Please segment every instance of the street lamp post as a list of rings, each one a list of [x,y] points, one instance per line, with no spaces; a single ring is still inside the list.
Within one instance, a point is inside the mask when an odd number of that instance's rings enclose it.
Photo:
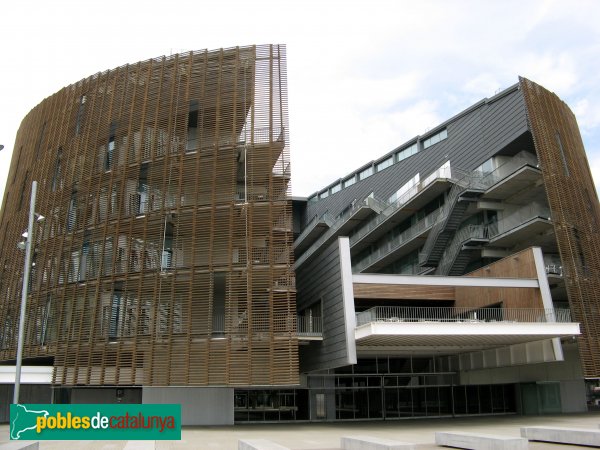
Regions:
[[[35,209],[37,186],[37,181],[33,181],[31,191],[29,216],[28,223],[27,236],[25,240],[25,257],[22,287],[22,295],[21,299],[17,349],[15,372],[15,379],[13,403],[18,405],[19,399],[22,362],[23,346],[27,299],[29,287],[29,280],[31,267],[32,247],[34,244],[34,231]]]

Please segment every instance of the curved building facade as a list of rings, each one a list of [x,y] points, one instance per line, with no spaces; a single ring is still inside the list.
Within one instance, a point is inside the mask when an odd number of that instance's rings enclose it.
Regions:
[[[305,198],[291,197],[285,47],[269,45],[193,52],[149,60],[97,74],[65,88],[43,101],[26,116],[17,135],[0,221],[0,399],[9,398],[16,372],[17,335],[25,254],[16,246],[28,224],[33,181],[39,187],[34,209],[47,218],[35,225],[26,322],[22,403],[181,403],[183,424],[209,425],[267,421],[395,420],[408,418],[582,412],[600,404],[600,258],[600,207],[574,114],[556,95],[526,79],[479,102]],[[0,422],[7,420],[7,402],[0,401]]]
[[[15,245],[26,228],[32,180],[38,182],[36,210],[47,218],[36,227],[24,351],[25,365],[45,360],[54,366],[54,386],[218,386],[289,385],[298,383],[295,293],[292,266],[292,230],[285,46],[266,45],[184,53],[130,64],[88,77],[57,92],[40,103],[25,117],[18,132],[0,219],[2,253],[0,283],[0,360],[15,361],[24,254]]]

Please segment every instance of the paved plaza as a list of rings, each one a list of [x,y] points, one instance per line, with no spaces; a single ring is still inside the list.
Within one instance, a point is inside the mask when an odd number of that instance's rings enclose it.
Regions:
[[[416,443],[419,450],[440,449],[434,443],[434,432],[443,430],[520,436],[520,426],[532,426],[536,425],[579,428],[598,428],[600,421],[600,412],[583,414],[534,416],[498,416],[387,421],[373,421],[334,423],[255,424],[217,427],[183,427],[181,441],[156,441],[155,450],[236,450],[238,439],[268,439],[294,450],[338,450],[341,436],[359,434]],[[80,449],[85,450],[123,450],[127,441],[40,441],[40,450]],[[529,448],[533,450],[550,449],[559,450],[580,449],[585,447],[566,445],[531,442]],[[8,442],[8,425],[4,424],[0,426],[0,443]]]

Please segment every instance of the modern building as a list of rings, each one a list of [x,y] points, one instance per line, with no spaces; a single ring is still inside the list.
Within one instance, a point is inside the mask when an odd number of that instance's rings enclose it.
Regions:
[[[291,198],[285,46],[269,45],[185,53],[132,64],[89,77],[47,98],[26,116],[18,132],[0,219],[0,362],[0,396],[7,405],[12,394],[24,257],[16,245],[27,226],[32,181],[39,183],[35,209],[47,218],[35,227],[26,321],[21,403],[83,403],[106,402],[182,403],[184,424],[226,424],[256,421],[390,419],[432,416],[583,411],[591,399],[591,379],[600,377],[600,274],[599,205],[574,115],[555,95],[525,79],[343,177],[308,198]]]
[[[32,180],[38,183],[36,208],[47,220],[37,225],[25,337],[24,364],[53,366],[44,402],[188,402],[210,421],[233,421],[233,386],[295,386],[299,382],[294,278],[292,264],[292,242],[285,47],[271,45],[184,53],[131,64],[92,76],[65,88],[41,102],[24,119],[17,135],[0,221],[2,253],[0,359],[14,364],[24,256],[16,247],[26,226]],[[24,384],[22,402],[32,401]],[[191,393],[174,387],[200,387]],[[1,396],[10,400],[11,386]]]
[[[339,179],[293,206],[299,217],[295,242],[298,314],[323,317],[322,341],[300,346],[300,367],[311,393],[311,417],[332,420],[474,414],[568,412],[586,410],[586,402],[594,400],[584,380],[598,379],[599,348],[598,309],[600,302],[599,230],[600,208],[576,121],[570,109],[555,95],[529,80],[521,79],[517,84],[476,104],[429,131]]]

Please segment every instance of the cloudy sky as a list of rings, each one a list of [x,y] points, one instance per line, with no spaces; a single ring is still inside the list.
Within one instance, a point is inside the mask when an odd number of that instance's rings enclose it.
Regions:
[[[597,186],[600,181],[600,1],[563,1],[375,0],[270,0],[179,0],[161,1],[31,0],[26,2],[6,1],[0,3],[2,22],[0,88],[0,143],[6,146],[0,154],[0,191],[2,195],[15,136],[21,119],[38,103],[61,88],[93,74],[125,64],[187,50],[267,43],[287,43],[293,194],[304,197],[432,127],[479,100],[517,82],[518,75],[526,76],[556,93],[571,106],[577,116]]]

